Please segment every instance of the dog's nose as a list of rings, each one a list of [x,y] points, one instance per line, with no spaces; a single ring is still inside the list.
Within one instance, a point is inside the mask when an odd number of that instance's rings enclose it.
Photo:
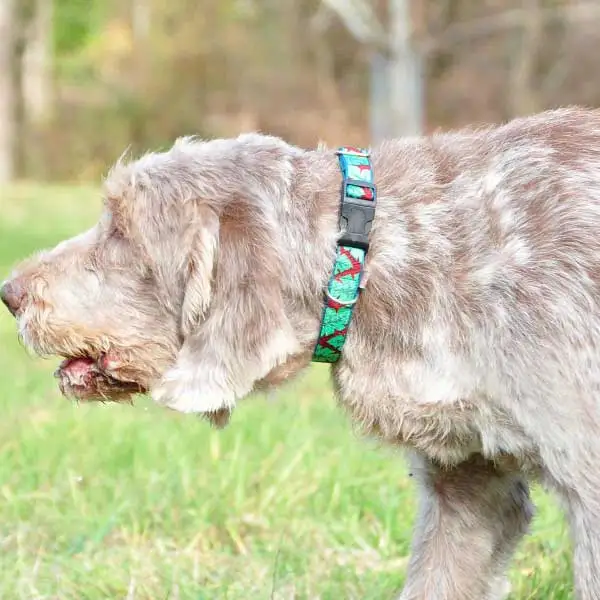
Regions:
[[[14,316],[16,316],[22,304],[25,295],[23,287],[17,280],[5,281],[0,288],[0,298],[9,311]]]

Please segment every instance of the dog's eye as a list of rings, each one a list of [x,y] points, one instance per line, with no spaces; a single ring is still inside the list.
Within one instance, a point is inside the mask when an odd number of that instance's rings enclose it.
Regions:
[[[146,266],[142,268],[142,282],[146,285],[151,286],[155,285],[156,281],[155,275],[154,274],[151,268],[147,266]]]
[[[109,234],[109,238],[119,241],[123,240],[124,238],[123,232],[119,229],[115,223],[114,222],[110,224]]]

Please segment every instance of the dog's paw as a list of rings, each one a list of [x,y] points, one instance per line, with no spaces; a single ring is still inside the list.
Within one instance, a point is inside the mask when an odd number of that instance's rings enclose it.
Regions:
[[[226,378],[218,376],[218,370],[212,369],[190,369],[176,365],[166,373],[156,387],[150,391],[154,402],[178,412],[210,415],[215,414],[231,413],[235,405],[235,394],[226,384]]]

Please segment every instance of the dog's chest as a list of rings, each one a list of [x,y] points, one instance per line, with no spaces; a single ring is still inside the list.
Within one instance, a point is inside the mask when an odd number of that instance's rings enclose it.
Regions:
[[[516,428],[510,419],[497,408],[492,400],[479,385],[479,377],[465,360],[448,352],[423,359],[414,358],[394,363],[384,358],[377,363],[340,364],[335,370],[336,387],[340,401],[349,411],[352,416],[366,431],[394,444],[411,447],[444,464],[457,464],[477,452],[494,460],[507,454],[518,457],[529,453],[529,443],[524,434]]]

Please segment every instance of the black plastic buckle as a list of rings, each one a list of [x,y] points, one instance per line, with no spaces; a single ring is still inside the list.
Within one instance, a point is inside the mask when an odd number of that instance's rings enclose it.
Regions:
[[[368,251],[369,247],[369,235],[374,217],[376,204],[376,186],[371,183],[359,180],[347,179],[343,181],[342,190],[342,199],[340,219],[340,227],[344,232],[338,241],[338,245],[348,246]],[[350,185],[363,188],[371,189],[373,193],[373,199],[369,200],[354,198],[347,195],[347,187]]]

